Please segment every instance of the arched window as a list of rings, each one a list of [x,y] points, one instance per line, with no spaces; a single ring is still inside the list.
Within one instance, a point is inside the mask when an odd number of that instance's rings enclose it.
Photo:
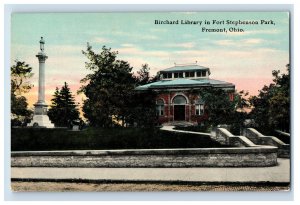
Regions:
[[[164,115],[164,101],[162,99],[158,99],[160,100],[157,100],[156,105],[157,114],[160,116]]]
[[[187,104],[186,98],[184,96],[180,95],[176,96],[173,98],[173,104],[179,105],[183,105]]]
[[[195,114],[198,115],[203,115],[204,113],[204,102],[200,97],[195,103]]]

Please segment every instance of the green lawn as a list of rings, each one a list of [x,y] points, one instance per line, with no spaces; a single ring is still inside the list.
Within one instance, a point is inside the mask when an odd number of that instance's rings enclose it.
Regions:
[[[167,148],[195,148],[218,147],[223,147],[218,142],[213,141],[207,136],[202,136],[191,134],[177,133],[159,130],[158,128],[151,129],[129,128],[112,128],[108,129],[100,128],[89,128],[82,131],[69,131],[65,129],[21,128],[12,128],[11,133],[11,147],[12,151],[26,151],[33,150],[31,151],[46,150],[71,150],[76,149],[80,150],[93,149],[144,149]]]

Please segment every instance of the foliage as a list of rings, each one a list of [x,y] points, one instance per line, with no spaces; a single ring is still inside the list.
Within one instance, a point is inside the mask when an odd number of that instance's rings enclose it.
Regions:
[[[175,148],[187,148],[224,147],[216,142],[211,140],[209,136],[201,136],[193,134],[177,133],[159,130],[158,128],[121,128],[123,127],[115,128],[95,128],[91,127],[82,131],[74,132],[67,131],[66,129],[46,129],[40,128],[12,129],[11,136],[11,147],[12,151],[62,150],[89,150],[93,149],[98,150],[105,149],[152,149]]]
[[[33,73],[31,73],[32,69],[29,65],[24,62],[16,60],[15,62],[16,64],[11,67],[11,92],[15,94],[16,95],[21,95],[22,93],[26,93],[34,86],[27,80],[33,76]]]
[[[86,51],[82,53],[87,57],[86,68],[92,71],[94,73],[89,74],[80,81],[85,84],[78,91],[84,93],[87,98],[84,102],[83,109],[84,117],[87,118],[92,126],[101,127],[109,127],[113,125],[113,117],[118,121],[121,121],[123,126],[125,126],[127,118],[130,117],[130,111],[136,80],[131,73],[132,67],[125,61],[121,60],[117,60],[117,56],[118,52],[113,51],[109,48],[103,46],[100,54],[98,54],[93,51],[91,46],[88,46]]]
[[[229,94],[225,91],[221,89],[217,89],[209,87],[202,89],[199,94],[205,103],[205,112],[209,115],[207,123],[213,126],[216,126],[222,124],[229,124],[231,123],[233,119],[232,119],[235,112],[235,105],[229,98]]]
[[[21,94],[29,92],[29,90],[34,86],[28,81],[33,75],[33,73],[31,73],[32,69],[29,65],[24,62],[15,60],[16,64],[11,67],[11,107],[12,125],[14,125],[22,123],[26,123],[29,121],[32,114],[32,111],[28,109],[28,106],[27,99]]]
[[[247,97],[249,93],[245,91],[235,91],[235,93],[229,92],[222,89],[214,88],[210,87],[206,87],[199,91],[191,91],[194,93],[199,94],[204,102],[205,106],[205,113],[208,117],[207,121],[206,121],[200,126],[192,128],[192,127],[186,129],[191,130],[200,130],[206,132],[213,127],[221,125],[229,125],[230,131],[239,136],[241,128],[244,126],[244,122],[247,117],[247,109],[250,105]],[[233,94],[233,99],[229,99],[231,94]]]
[[[132,104],[130,120],[132,122],[129,124],[139,127],[154,127],[157,123],[157,116],[158,118],[156,111],[156,93],[150,90],[146,91],[141,91],[143,92],[136,91],[134,92],[131,104]],[[144,64],[141,69],[137,72],[136,81],[136,86],[144,85],[150,83],[154,82],[158,80],[155,76],[150,77],[150,68],[148,64]]]
[[[152,91],[146,91],[144,92],[135,92],[133,99],[131,113],[131,124],[136,126],[139,127],[146,127],[151,128],[149,127],[154,127],[157,123],[156,103],[155,98],[156,100],[156,93]]]
[[[155,82],[159,80],[159,74],[153,75],[155,76],[150,76],[150,68],[148,64],[143,64],[140,70],[138,71],[137,72],[138,75],[136,77],[137,84],[136,84],[137,86],[144,85],[146,84]]]
[[[65,82],[63,87],[59,90],[56,86],[56,89],[52,99],[51,100],[52,103],[48,112],[48,115],[50,119],[55,125],[56,126],[61,127],[65,127],[69,125],[73,120],[75,120],[79,119],[79,112],[77,106],[76,107],[74,96],[73,96],[67,83]]]
[[[148,64],[143,64],[141,69],[138,71],[137,72],[138,76],[137,77],[137,81],[138,81],[137,85],[144,85],[148,83],[149,83],[150,79],[151,79],[150,74],[150,66],[149,68]]]
[[[259,92],[258,96],[252,96],[250,99],[251,104],[253,107],[252,112],[250,113],[255,122],[257,128],[263,132],[267,133],[271,130],[275,129],[279,129],[288,132],[290,131],[290,68],[288,63],[287,68],[287,74],[280,74],[280,70],[275,70],[272,72],[273,78],[273,82],[269,86],[265,85]]]
[[[242,134],[242,130],[246,125],[245,126],[245,121],[248,117],[248,112],[250,108],[250,104],[248,96],[250,92],[242,90],[238,92],[236,89],[234,96],[234,98],[233,102],[235,106],[235,110],[233,116],[232,115],[232,120],[230,130],[233,134],[238,135]]]

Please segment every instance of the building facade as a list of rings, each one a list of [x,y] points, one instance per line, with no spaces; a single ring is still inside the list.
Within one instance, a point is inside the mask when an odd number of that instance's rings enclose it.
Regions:
[[[175,65],[175,66],[159,71],[160,80],[156,82],[151,83],[137,87],[136,90],[142,91],[149,90],[155,91],[157,93],[156,102],[156,106],[159,124],[175,124],[179,122],[187,122],[193,124],[200,124],[208,118],[208,114],[205,110],[206,104],[199,94],[199,91],[205,87],[210,87],[218,89],[222,89],[228,92],[229,99],[233,100],[235,88],[234,84],[223,81],[211,79],[209,77],[211,73],[209,68],[197,65]]]

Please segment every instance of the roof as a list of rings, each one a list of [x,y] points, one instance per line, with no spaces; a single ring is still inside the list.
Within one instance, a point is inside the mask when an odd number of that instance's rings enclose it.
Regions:
[[[137,87],[136,90],[145,90],[152,89],[171,88],[190,88],[205,87],[209,86],[213,87],[226,88],[233,88],[233,90],[235,86],[234,84],[223,81],[211,79],[186,79],[182,78],[182,79],[171,80],[167,80],[159,81],[140,86]]]
[[[200,70],[198,71],[204,70],[208,70],[209,72],[209,68],[203,66],[195,65],[178,65],[168,68],[165,69],[160,71],[160,73],[167,72],[182,71],[195,71]]]
[[[207,71],[207,69],[210,75],[210,71],[209,68],[203,66],[197,65],[175,65],[175,66],[159,71],[161,73],[166,73],[178,71],[200,71],[204,70]]]

